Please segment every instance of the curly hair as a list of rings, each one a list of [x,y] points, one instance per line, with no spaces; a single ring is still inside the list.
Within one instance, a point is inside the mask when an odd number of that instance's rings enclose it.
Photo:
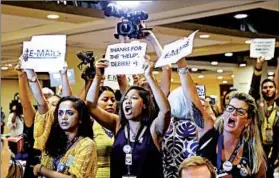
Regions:
[[[155,106],[151,98],[149,91],[148,91],[142,87],[138,86],[131,86],[122,97],[120,101],[119,116],[121,120],[121,122],[120,120],[121,126],[125,126],[128,122],[126,118],[124,113],[123,106],[124,99],[128,92],[132,90],[137,90],[138,93],[141,98],[142,98],[143,102],[146,106],[147,107],[142,110],[142,117],[141,124],[146,126],[150,126],[155,117],[156,110],[155,112]]]
[[[86,137],[93,139],[93,128],[92,130],[93,123],[90,117],[88,109],[86,105],[81,99],[72,96],[68,96],[66,97],[62,97],[59,101],[55,109],[54,114],[54,121],[51,128],[50,134],[46,143],[45,150],[48,155],[54,158],[60,155],[64,155],[66,153],[67,149],[67,145],[68,139],[65,133],[61,128],[59,124],[58,117],[58,110],[61,103],[66,101],[70,101],[74,103],[73,106],[77,111],[78,113],[79,124],[78,125],[78,131],[77,136]]]

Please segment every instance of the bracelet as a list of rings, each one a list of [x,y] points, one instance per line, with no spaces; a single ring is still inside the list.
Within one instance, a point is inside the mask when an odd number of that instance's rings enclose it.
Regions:
[[[182,68],[178,68],[177,71],[179,74],[185,74],[189,72],[189,70],[188,66],[186,66]]]

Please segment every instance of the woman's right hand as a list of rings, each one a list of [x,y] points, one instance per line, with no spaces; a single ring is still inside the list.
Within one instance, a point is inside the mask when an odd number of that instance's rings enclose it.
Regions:
[[[22,70],[21,62],[20,62],[15,66],[14,70],[15,68],[15,70],[18,74],[18,76],[20,76],[24,74],[25,73],[23,69]]]
[[[104,74],[103,70],[105,70],[103,69],[109,66],[109,61],[103,58],[101,58],[95,62],[96,72],[96,76],[103,76]]]

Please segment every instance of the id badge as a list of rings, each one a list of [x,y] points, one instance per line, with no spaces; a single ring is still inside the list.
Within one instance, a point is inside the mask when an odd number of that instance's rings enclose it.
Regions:
[[[273,130],[269,128],[268,128],[265,130],[266,134],[266,142],[269,143],[273,143]]]
[[[128,165],[132,165],[132,154],[126,154],[125,159],[125,164]]]
[[[122,176],[122,178],[138,178],[136,176],[130,175],[125,175],[127,176]]]

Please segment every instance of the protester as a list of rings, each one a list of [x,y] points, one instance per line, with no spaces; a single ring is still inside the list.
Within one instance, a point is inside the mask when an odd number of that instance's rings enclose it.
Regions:
[[[106,178],[110,177],[110,156],[112,151],[112,147],[114,140],[113,136],[113,132],[101,126],[98,122],[94,122],[93,127],[95,137],[94,139],[96,143],[97,148],[98,164],[98,169],[97,173],[96,178]],[[97,106],[110,113],[116,113],[116,101],[115,97],[114,92],[110,87],[106,86],[102,86],[101,88],[100,86],[99,94],[97,102]]]
[[[133,86],[129,88],[123,96],[120,102],[120,108],[119,115],[112,114],[102,109],[96,105],[100,81],[102,75],[100,69],[108,66],[108,61],[101,59],[96,62],[96,75],[87,96],[87,101],[90,108],[90,111],[96,121],[114,133],[115,139],[112,152],[111,163],[111,178],[121,178],[126,176],[141,178],[150,178],[163,177],[160,149],[161,147],[161,140],[169,125],[170,119],[170,106],[165,96],[155,82],[152,76],[152,70],[154,66],[154,62],[148,60],[148,65],[145,65],[145,77],[149,83],[160,110],[158,115],[154,120],[151,116],[154,111],[154,106],[151,100],[149,92],[138,86]]]
[[[192,156],[192,157],[185,159],[181,164],[179,168],[178,175],[179,173],[179,178],[215,178],[216,176],[215,170],[212,164],[206,159],[199,156]]]
[[[233,177],[266,177],[264,154],[262,148],[259,135],[259,131],[257,125],[257,121],[255,117],[256,113],[256,104],[254,99],[248,94],[236,92],[232,95],[224,113],[223,113],[221,122],[215,128],[213,119],[211,117],[204,109],[201,103],[196,90],[195,84],[192,79],[185,59],[182,59],[177,62],[178,70],[184,94],[192,103],[192,108],[193,118],[198,128],[197,127],[199,142],[199,146],[197,154],[210,160],[213,165],[217,168],[218,177],[232,176]]]
[[[263,80],[260,86],[260,84],[262,72],[262,69],[265,59],[261,57],[257,59],[257,61],[253,75],[252,79],[251,86],[249,93],[253,96],[256,102],[258,108],[256,116],[257,116],[261,139],[264,151],[267,157],[267,162],[268,166],[267,173],[267,177],[273,177],[274,170],[279,164],[279,131],[278,133],[279,127],[279,108],[277,104],[279,102],[279,98],[275,96],[277,92],[275,81],[268,79]],[[260,95],[260,87],[261,87],[262,98]],[[279,63],[276,67],[279,68]],[[279,83],[279,81],[276,82]]]
[[[162,147],[164,176],[166,178],[178,178],[178,169],[183,160],[192,156],[196,155],[196,150],[198,146],[198,142],[196,138],[196,127],[192,121],[191,108],[190,104],[183,94],[182,88],[180,87],[171,92],[168,98],[171,108],[171,112],[172,118],[168,129],[164,136]]]
[[[87,107],[83,101],[74,97],[69,96],[67,97],[62,97],[55,108],[54,115],[54,121],[42,155],[41,164],[37,164],[34,168],[34,175],[41,175],[50,178],[70,177],[82,178],[86,177],[91,178],[95,177],[97,169],[97,158],[96,147],[93,140],[92,122]]]

